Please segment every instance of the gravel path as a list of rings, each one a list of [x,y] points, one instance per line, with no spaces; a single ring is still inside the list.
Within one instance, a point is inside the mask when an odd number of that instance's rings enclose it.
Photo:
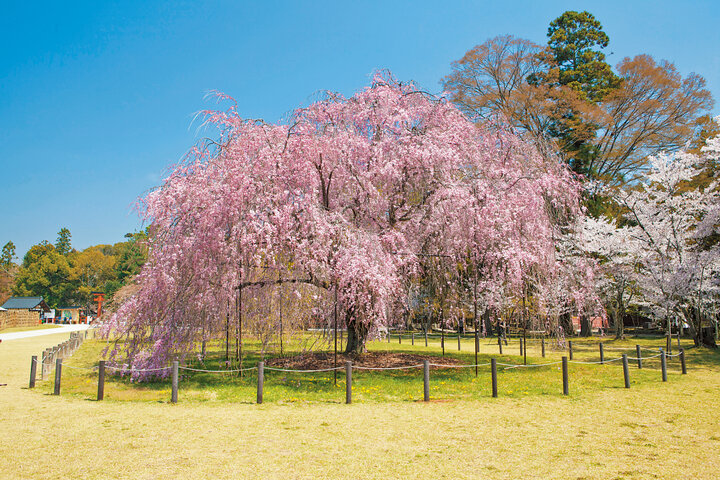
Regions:
[[[51,328],[35,330],[31,330],[22,332],[16,332],[0,334],[0,341],[5,341],[26,338],[47,335],[62,333],[67,333],[77,331],[82,331],[86,330],[91,326],[84,324],[71,324],[67,325],[60,325],[56,328]]]

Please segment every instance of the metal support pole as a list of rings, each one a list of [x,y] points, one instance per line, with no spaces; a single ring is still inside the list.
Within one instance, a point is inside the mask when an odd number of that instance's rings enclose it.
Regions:
[[[264,362],[259,360],[258,365],[257,390],[257,394],[256,403],[261,405],[263,402],[264,377]]]
[[[430,368],[428,360],[424,360],[423,364],[424,378],[424,402],[428,402],[430,398],[429,375]]]
[[[97,400],[100,401],[104,399],[104,395],[105,373],[105,360],[101,360],[99,363],[98,372],[98,381]]]
[[[177,361],[173,361],[172,368],[172,384],[171,399],[171,403],[177,403],[178,399],[178,390],[179,376],[178,372],[179,366],[179,361],[175,360]]]
[[[346,404],[352,404],[352,361],[346,361],[346,367],[345,365],[346,375]]]
[[[497,368],[496,359],[492,357],[491,362],[491,370],[492,392],[492,396],[493,398],[497,398],[498,394],[497,381]]]

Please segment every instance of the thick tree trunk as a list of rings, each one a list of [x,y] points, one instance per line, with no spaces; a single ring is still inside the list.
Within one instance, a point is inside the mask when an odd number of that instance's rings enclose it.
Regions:
[[[619,313],[617,309],[615,309],[613,315],[614,322],[615,328],[615,339],[624,339],[624,315]]]
[[[368,327],[360,323],[354,317],[348,317],[349,319],[347,324],[348,332],[345,354],[358,355],[364,351],[368,333]]]
[[[559,318],[559,323],[563,330],[565,336],[574,336],[575,330],[572,321],[572,317],[570,313],[563,313]]]
[[[625,306],[623,295],[624,293],[624,286],[623,289],[619,291],[616,300],[616,307],[614,311],[615,315],[615,339],[624,339],[624,328]]]
[[[592,336],[592,320],[585,315],[580,317],[581,329],[580,336],[584,337],[588,337]]]
[[[492,334],[493,326],[491,317],[490,313],[490,309],[486,309],[482,317],[485,326],[484,331],[484,335],[487,336],[491,336]]]

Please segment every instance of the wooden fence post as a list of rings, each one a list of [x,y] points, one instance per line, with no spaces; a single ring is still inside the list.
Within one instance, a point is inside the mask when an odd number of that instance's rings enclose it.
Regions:
[[[661,364],[662,380],[663,382],[667,382],[667,368],[666,353],[661,348]]]
[[[684,349],[681,348],[679,352],[681,364],[681,370],[682,374],[687,374],[686,363],[685,355],[684,353]]]
[[[564,356],[562,358],[562,364],[563,386],[563,395],[569,395],[569,384],[568,361],[568,357]]]
[[[640,345],[636,345],[636,351],[637,363],[638,369],[642,369],[642,361],[641,350]]]
[[[458,335],[457,339],[458,343],[458,351],[462,350],[461,349],[461,335]]]
[[[625,388],[630,388],[630,384],[629,371],[627,354],[623,354],[622,357],[623,366],[624,382]]]
[[[54,395],[60,395],[61,382],[62,360],[63,359],[59,358],[56,361],[55,379],[54,388]]]
[[[411,345],[415,346],[414,345],[414,343],[415,335],[413,331],[411,334]]]
[[[175,360],[177,361],[173,361],[172,368],[172,384],[171,399],[171,403],[177,403],[178,399],[179,373],[178,374],[179,366],[179,361]]]
[[[37,370],[37,356],[32,356],[31,359],[30,380],[29,378],[29,388],[34,388],[35,386]]]
[[[352,404],[352,361],[346,361],[346,404]]]
[[[492,357],[491,362],[491,372],[492,392],[492,396],[493,398],[497,398],[498,394],[497,383],[497,368],[496,359]]]
[[[541,339],[542,356],[544,359],[545,355],[545,341],[544,339],[545,338]]]
[[[502,355],[502,339],[500,335],[498,336],[498,340],[499,354]]]
[[[402,344],[402,333],[399,333],[398,336],[399,344]]]
[[[104,398],[105,373],[105,360],[100,360],[98,368],[98,381],[97,400],[101,402]]]
[[[571,340],[568,341],[569,351],[569,359],[572,360],[573,358],[573,344]]]
[[[428,359],[423,361],[424,383],[424,402],[428,402],[430,398],[429,375],[430,367]]]
[[[599,345],[600,363],[602,364],[606,363],[604,361],[604,346],[602,342],[600,342]]]
[[[45,367],[46,359],[47,349],[42,352],[41,356],[40,371],[41,380],[44,380],[45,372]]]
[[[262,404],[263,402],[264,375],[264,364],[263,360],[258,362],[257,393],[257,404]]]

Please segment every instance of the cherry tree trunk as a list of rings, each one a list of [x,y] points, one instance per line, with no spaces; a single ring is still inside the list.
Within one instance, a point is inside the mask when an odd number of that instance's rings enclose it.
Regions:
[[[614,312],[615,332],[615,339],[624,339],[624,325],[625,309],[625,305],[622,300],[622,296],[619,294],[616,307],[613,311]]]
[[[572,321],[572,317],[570,313],[563,313],[559,318],[559,322],[564,332],[565,336],[574,336],[575,330]]]
[[[347,354],[357,355],[362,353],[364,351],[367,338],[369,332],[367,326],[359,322],[354,318],[349,318],[347,325],[348,334],[345,352]]]
[[[482,317],[484,324],[484,332],[486,336],[490,336],[492,335],[493,325],[491,316],[490,311],[490,309],[486,309]]]
[[[585,315],[580,318],[581,325],[581,329],[580,336],[585,337],[590,337],[592,334],[592,319]]]

